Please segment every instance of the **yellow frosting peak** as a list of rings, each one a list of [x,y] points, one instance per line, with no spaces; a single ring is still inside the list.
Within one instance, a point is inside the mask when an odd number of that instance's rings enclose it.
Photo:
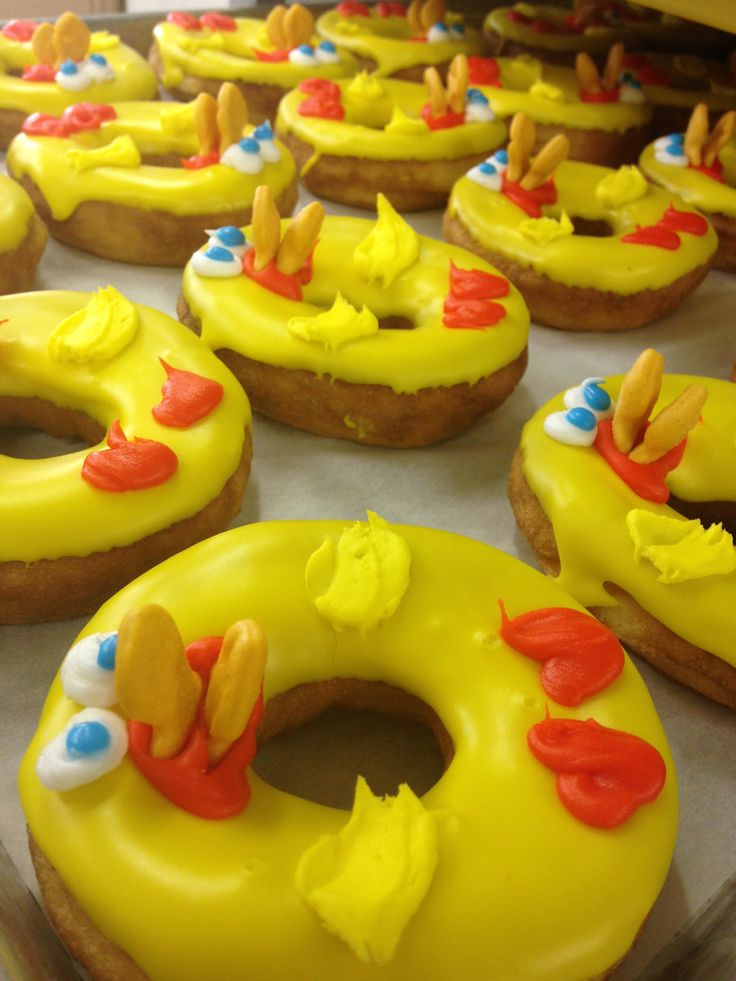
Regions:
[[[630,536],[634,543],[635,558],[638,563],[643,559],[650,561],[659,572],[658,581],[669,584],[716,575],[726,575],[736,570],[736,553],[731,535],[723,529],[722,524],[713,524],[706,528],[697,520],[685,520],[640,509],[633,509],[627,513],[626,522]]]
[[[392,114],[391,118],[385,128],[386,132],[390,133],[410,135],[414,134],[421,135],[428,134],[429,130],[424,120],[408,114],[397,105],[395,105]]]
[[[348,84],[346,90],[349,96],[365,99],[377,99],[386,95],[386,88],[381,79],[376,76],[365,71],[360,71]]]
[[[116,167],[135,168],[139,167],[141,163],[141,156],[136,145],[128,134],[115,137],[110,143],[93,149],[85,149],[74,147],[69,148],[66,155],[76,173],[95,168],[110,166]]]
[[[519,226],[521,232],[527,237],[539,245],[544,245],[557,239],[572,235],[574,231],[574,227],[564,208],[558,220],[552,217],[543,217],[536,219],[530,219],[522,221]]]
[[[409,584],[410,550],[404,538],[391,530],[387,522],[375,513],[368,511],[368,522],[357,522],[342,532],[336,545],[332,538],[326,538],[322,545],[310,556],[306,569],[306,586],[321,616],[338,630],[351,627],[365,634],[395,612]]]
[[[384,288],[389,287],[396,277],[415,262],[419,253],[419,241],[417,233],[395,210],[385,196],[379,193],[377,197],[377,221],[367,236],[355,249],[353,259],[355,271],[369,282],[380,279]]]
[[[194,101],[186,103],[179,103],[163,106],[160,113],[160,124],[162,129],[166,132],[175,134],[184,133],[192,128],[194,119]]]
[[[606,207],[617,208],[642,198],[647,192],[648,184],[642,172],[634,165],[627,165],[621,167],[601,180],[597,185],[594,193],[599,202]]]
[[[99,290],[83,308],[63,319],[49,336],[48,345],[49,356],[54,360],[64,362],[86,363],[104,361],[116,356],[131,342],[138,328],[138,315],[134,306],[111,285]]]
[[[91,33],[88,53],[97,53],[107,51],[118,46],[121,40],[118,35],[112,34],[105,30]]]
[[[531,96],[554,102],[565,102],[565,96],[562,89],[552,84],[539,79],[532,84],[528,91]]]
[[[346,942],[361,961],[384,964],[391,960],[406,925],[421,903],[430,885],[437,862],[437,831],[434,817],[406,784],[400,785],[397,797],[375,797],[363,777],[357,779],[353,810],[347,825],[335,835],[322,835],[303,855],[297,867],[295,884],[302,898],[316,911],[326,928]]]
[[[365,72],[361,72],[347,83],[342,90],[342,99],[346,112],[346,119],[349,123],[362,125],[374,128],[380,128],[385,126],[391,117],[393,101],[384,83],[378,78]]]
[[[292,335],[308,341],[323,343],[329,350],[335,350],[344,343],[375,333],[378,329],[378,320],[369,308],[364,305],[360,311],[350,304],[339,291],[331,308],[313,317],[292,317],[286,325]]]

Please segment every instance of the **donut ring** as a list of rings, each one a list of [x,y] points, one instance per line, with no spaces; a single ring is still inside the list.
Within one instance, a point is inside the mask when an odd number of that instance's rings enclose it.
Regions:
[[[46,244],[48,233],[46,227],[36,214],[31,201],[25,191],[4,175],[0,175],[0,293],[21,292],[32,288],[37,267]]]
[[[463,252],[416,234],[380,196],[378,223],[356,218],[326,217],[320,231],[320,205],[313,204],[289,224],[279,222],[271,204],[257,198],[253,229],[244,233],[255,238],[242,262],[228,278],[212,277],[209,249],[196,254],[185,270],[179,316],[227,363],[244,385],[254,409],[265,416],[317,434],[376,445],[425,446],[459,432],[509,396],[525,370],[528,316],[519,294],[492,268]],[[300,236],[299,250],[288,275],[278,272],[287,249]],[[248,332],[236,328],[244,310],[250,311]],[[264,262],[264,272],[253,279],[253,267]]]
[[[10,174],[26,188],[54,238],[99,256],[141,265],[183,266],[209,227],[245,224],[251,220],[253,196],[258,185],[268,182],[285,213],[290,213],[297,201],[296,168],[288,150],[274,140],[270,127],[246,127],[247,109],[235,87],[224,85],[217,102],[205,93],[197,103],[184,106],[161,103],[121,103],[114,107],[74,106],[60,118],[31,116],[8,150],[7,164]],[[223,105],[229,110],[231,126],[218,131],[215,122]]]
[[[0,420],[3,426],[30,426],[60,437],[76,436],[94,447],[36,461],[0,456],[2,486],[0,560],[0,623],[18,623],[58,619],[87,613],[128,580],[172,552],[226,527],[240,506],[250,464],[249,407],[240,387],[205,347],[166,316],[150,308],[132,304],[110,287],[92,297],[81,293],[55,291],[13,295],[0,299],[2,378],[0,382]],[[180,395],[183,383],[192,381],[200,392],[201,420],[152,411],[161,403],[170,407]]]
[[[507,162],[494,159],[460,179],[452,191],[444,219],[444,237],[492,262],[520,289],[535,322],[567,330],[621,331],[651,322],[678,306],[697,286],[709,270],[717,245],[716,233],[705,218],[672,195],[650,185],[634,166],[616,170],[574,161],[555,162],[564,154],[563,136],[557,137],[529,163],[523,158],[523,137],[518,136],[522,158],[511,179]],[[534,136],[529,133],[525,146],[533,146]],[[510,145],[508,161],[514,152]]]
[[[62,14],[56,24],[61,26],[61,36],[46,25],[51,37],[46,45],[49,63],[45,63],[34,51],[33,35],[40,25],[31,21],[10,20],[0,31],[0,148],[5,149],[14,135],[18,133],[26,117],[35,112],[59,115],[68,107],[81,101],[107,104],[124,100],[145,100],[157,98],[157,82],[154,72],[139,54],[106,31],[90,32],[75,14]],[[69,78],[79,77],[82,72],[89,74],[89,84],[53,80],[60,60],[70,62],[72,67]],[[101,58],[106,63],[114,77],[100,81],[109,73],[88,68],[89,63]],[[78,36],[84,48],[75,48],[75,41]],[[21,77],[24,72],[32,77],[28,80]]]
[[[425,210],[445,204],[454,181],[506,141],[506,127],[496,119],[479,93],[472,102],[466,93],[467,83],[451,97],[458,110],[454,110],[437,75],[435,89],[441,100],[435,117],[432,113],[425,87],[411,82],[378,79],[363,73],[350,80],[339,81],[314,93],[310,79],[280,102],[275,129],[295,157],[303,183],[315,195],[344,204],[373,209],[378,191],[384,194],[399,211]]]
[[[730,532],[736,531],[733,434],[736,424],[732,383],[681,375],[665,375],[652,416],[691,385],[703,386],[708,396],[686,441],[683,459],[665,477],[671,496],[667,504],[662,478],[651,466],[638,468],[643,483],[630,487],[591,445],[558,442],[547,427],[574,406],[590,409],[578,396],[584,387],[601,390],[616,400],[622,387],[622,376],[591,380],[542,406],[525,427],[511,473],[509,496],[519,525],[530,541],[543,568],[616,632],[623,643],[653,663],[660,671],[718,701],[736,709],[736,656],[732,597],[736,572],[726,570],[733,549],[711,529],[712,545],[702,542],[693,519],[700,519],[705,526],[721,521]],[[690,573],[700,565],[699,579],[674,570],[676,548],[669,561],[666,545],[674,545],[685,531],[690,531]],[[596,527],[596,546],[591,549],[580,534],[580,528],[591,527]],[[713,574],[707,575],[706,556],[720,553],[727,565],[711,566]],[[587,433],[590,440],[603,438],[594,421]],[[565,433],[583,433],[583,429],[564,422]]]
[[[154,599],[172,616],[185,642],[222,633],[243,615],[258,620],[268,641],[261,739],[336,702],[352,706],[361,691],[364,704],[404,715],[406,698],[436,717],[455,748],[442,778],[420,800],[424,812],[439,817],[437,867],[426,893],[398,939],[393,956],[378,941],[362,953],[387,955],[386,963],[361,963],[345,941],[326,929],[297,891],[294,874],[304,854],[322,835],[335,835],[346,823],[347,813],[283,793],[249,771],[250,800],[244,811],[222,820],[206,820],[180,810],[150,786],[128,757],[98,781],[66,791],[47,790],[35,775],[38,753],[63,731],[81,706],[54,683],[36,735],[21,766],[20,789],[49,911],[74,953],[91,967],[89,942],[75,936],[80,915],[110,965],[122,956],[123,975],[130,979],[267,978],[294,977],[305,962],[322,979],[486,978],[601,977],[627,953],[664,880],[676,834],[676,787],[666,741],[645,688],[628,658],[617,680],[576,709],[554,704],[540,685],[540,667],[501,640],[500,595],[509,617],[547,607],[578,609],[557,586],[502,552],[450,533],[409,526],[386,526],[372,515],[368,525],[337,521],[295,521],[255,524],[227,532],[174,557],[121,591],[83,630],[90,643],[100,642],[129,612]],[[527,731],[545,718],[545,704],[553,718],[589,719],[641,738],[658,749],[667,764],[666,782],[658,796],[613,830],[592,828],[572,816],[555,792],[555,777],[527,748]],[[396,567],[386,552],[408,556],[408,576],[388,607],[368,603],[345,621],[339,603],[325,620],[313,604],[330,582],[331,559],[346,535],[393,577]],[[360,598],[372,591],[364,565]],[[207,569],[211,590],[201,591],[202,569]],[[99,864],[106,868],[105,888],[100,888]],[[582,615],[583,623],[598,632],[596,621]],[[52,898],[61,883],[65,901]],[[167,835],[150,834],[165,823]],[[384,551],[375,537],[390,540]],[[586,862],[569,861],[584,852]],[[310,878],[302,863],[300,880]]]

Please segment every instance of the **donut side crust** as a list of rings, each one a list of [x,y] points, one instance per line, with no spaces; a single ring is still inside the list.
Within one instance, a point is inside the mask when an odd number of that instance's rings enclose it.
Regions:
[[[606,582],[605,588],[617,602],[617,606],[591,607],[590,612],[614,631],[621,642],[644,658],[662,673],[731,708],[736,710],[736,669],[713,654],[686,641],[641,607],[632,596],[614,583]],[[549,576],[558,576],[560,569],[560,559],[552,525],[523,473],[523,452],[518,448],[513,459],[508,486],[508,496],[518,525],[534,550],[541,567]]]
[[[627,295],[601,291],[588,287],[569,286],[556,282],[528,267],[521,266],[504,255],[490,251],[476,241],[467,227],[457,218],[446,212],[443,221],[443,232],[447,241],[461,246],[478,255],[499,269],[521,292],[534,322],[563,330],[611,332],[625,330],[644,325],[658,319],[676,308],[696,289],[711,267],[712,261],[702,264],[674,281],[666,287]]]
[[[33,214],[30,219],[27,234],[17,248],[0,256],[0,294],[30,291],[33,285],[37,266],[40,260],[48,239],[48,231],[46,226],[37,214]]]
[[[466,383],[440,388],[425,388],[413,393],[396,393],[389,386],[351,383],[301,369],[289,369],[256,361],[229,349],[222,349],[215,352],[240,381],[254,410],[266,417],[321,436],[346,439],[363,444],[406,448],[430,445],[455,435],[501,404],[514,389],[526,369],[528,355],[526,347],[515,360],[472,385]],[[184,297],[180,296],[177,311],[180,320],[197,334],[201,334],[201,321],[193,315]]]
[[[9,561],[0,563],[0,623],[15,624],[60,620],[91,613],[120,588],[157,563],[190,545],[225,529],[239,512],[250,471],[252,453],[251,432],[247,429],[240,463],[217,496],[196,513],[133,543],[84,556],[68,556],[31,562]],[[0,426],[28,426],[42,430],[58,437],[78,436],[93,445],[105,435],[101,426],[84,413],[69,409],[61,409],[49,401],[38,398],[2,397],[0,401]]]
[[[729,272],[736,272],[736,219],[720,213],[712,213],[707,216],[717,233],[719,242],[714,261],[714,268]]]

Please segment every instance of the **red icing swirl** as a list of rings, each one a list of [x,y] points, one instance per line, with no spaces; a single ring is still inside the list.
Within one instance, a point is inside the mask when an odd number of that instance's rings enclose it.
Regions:
[[[666,503],[670,495],[665,479],[667,474],[679,465],[685,450],[687,439],[683,440],[660,459],[648,464],[642,464],[632,461],[629,456],[618,450],[614,443],[612,433],[612,420],[599,420],[594,444],[595,448],[614,471],[639,497],[658,503]],[[643,428],[641,436],[645,430],[648,423]]]
[[[309,98],[302,101],[298,107],[299,114],[304,116],[341,120],[345,117],[345,111],[341,103],[341,95],[339,87],[328,79],[314,78],[308,78],[301,82],[298,87],[300,91],[308,94]]]
[[[523,189],[519,183],[510,181],[504,172],[502,176],[502,193],[514,204],[519,207],[528,215],[533,218],[538,218],[542,216],[542,205],[553,204],[557,202],[557,193],[553,177],[540,186],[532,190]]]
[[[498,601],[503,619],[498,633],[506,643],[521,654],[543,663],[539,680],[545,692],[559,704],[570,706],[578,705],[616,680],[623,669],[624,657],[622,648],[613,632],[588,614],[567,608],[546,608],[527,612],[512,619],[508,618],[502,602]]]
[[[152,408],[152,414],[159,423],[170,427],[187,428],[209,415],[220,402],[224,393],[223,387],[220,383],[191,372],[174,368],[161,359],[160,360],[168,378],[162,387],[163,400]]]
[[[81,131],[97,129],[105,122],[116,118],[116,111],[112,105],[85,102],[72,105],[65,109],[60,117],[42,113],[35,113],[27,117],[22,126],[22,131],[31,136],[51,136],[64,138]]]
[[[617,87],[609,91],[589,92],[582,89],[579,92],[581,102],[590,103],[610,103],[619,101],[620,91]]]
[[[275,49],[271,51],[263,51],[256,49],[254,49],[255,56],[258,61],[270,63],[280,63],[288,60],[289,53],[288,49]]]
[[[695,166],[689,164],[689,169],[693,169],[706,176],[720,183],[726,183],[723,174],[723,166],[719,159],[717,159],[710,165],[702,164]]]
[[[701,237],[707,233],[709,224],[705,217],[697,212],[677,210],[671,203],[657,224],[661,227]]]
[[[623,824],[639,806],[657,799],[666,779],[666,765],[659,751],[645,740],[631,734],[602,726],[592,719],[581,720],[548,718],[529,729],[527,739],[530,750],[539,761],[557,774],[557,793],[564,806],[577,819],[591,826],[607,829]]]
[[[430,104],[425,104],[421,110],[422,117],[430,130],[436,130],[452,128],[456,127],[465,123],[465,114],[449,111],[440,116],[433,116]]]
[[[443,307],[443,325],[449,328],[474,329],[484,329],[497,323],[506,316],[506,308],[493,300],[508,295],[509,283],[503,277],[480,270],[461,270],[450,261],[450,290]]]
[[[175,11],[167,14],[166,21],[175,25],[186,31],[199,31],[203,28],[198,18],[191,13],[179,11]]]
[[[671,251],[677,250],[680,246],[680,240],[677,232],[665,226],[658,222],[656,225],[642,226],[637,225],[636,230],[621,237],[620,242],[628,244],[647,245]]]
[[[375,5],[375,11],[378,16],[382,17],[397,16],[402,17],[406,16],[406,9],[404,4],[396,2],[381,2]]]
[[[119,492],[144,489],[162,484],[176,472],[178,465],[176,454],[167,446],[157,441],[137,437],[129,442],[122,429],[119,420],[114,420],[107,438],[108,449],[92,451],[85,459],[81,471],[82,478],[97,489],[110,492]]]
[[[343,0],[343,2],[339,3],[336,8],[337,13],[344,17],[352,17],[356,16],[365,17],[370,17],[370,9],[365,5],[355,0]]]
[[[243,256],[243,273],[263,287],[290,300],[301,301],[302,297],[301,286],[310,282],[312,275],[312,263],[313,249],[302,268],[296,274],[288,275],[278,270],[276,260],[272,260],[262,270],[256,270],[254,264],[255,252],[252,248]]]
[[[212,11],[214,12],[208,12],[200,16],[199,20],[202,27],[214,31],[231,32],[237,30],[237,25],[234,19],[224,14]]]
[[[46,83],[55,81],[55,70],[53,66],[41,63],[30,65],[23,67],[22,76],[22,80],[30,82],[39,82]]]
[[[128,721],[129,753],[133,762],[154,787],[175,805],[199,817],[207,819],[224,819],[240,813],[248,804],[250,791],[246,770],[256,753],[256,731],[262,715],[263,695],[261,689],[245,729],[218,764],[210,768],[207,756],[207,731],[203,716],[203,706],[210,674],[222,647],[223,637],[209,637],[189,645],[186,652],[190,665],[200,676],[203,682],[203,692],[195,722],[184,748],[174,758],[162,759],[151,756],[149,751],[152,729],[147,723]]]
[[[7,22],[2,29],[3,36],[15,41],[22,43],[30,41],[38,25],[35,21],[19,19],[14,19]]]
[[[219,163],[220,156],[218,151],[207,154],[195,155],[188,158],[181,158],[182,165],[185,169],[192,170],[202,169]]]
[[[491,57],[485,57],[474,55],[467,58],[469,78],[469,82],[474,85],[486,85],[496,87],[502,87],[500,75],[500,68],[496,59]]]

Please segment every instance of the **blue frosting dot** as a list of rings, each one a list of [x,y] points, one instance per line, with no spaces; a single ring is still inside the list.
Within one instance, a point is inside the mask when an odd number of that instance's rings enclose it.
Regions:
[[[483,161],[478,167],[479,171],[484,174],[489,175],[493,175],[497,173],[496,167],[488,161]]]
[[[110,734],[106,726],[98,721],[85,721],[73,725],[66,734],[66,749],[69,756],[75,758],[89,756],[101,753],[110,746]]]
[[[264,140],[273,140],[273,131],[269,121],[267,120],[256,128],[253,133],[253,137],[257,140],[263,141]]]
[[[446,25],[442,22],[438,22],[432,26],[432,30],[436,31],[440,31],[449,34],[449,31]]]
[[[606,411],[610,406],[611,402],[610,395],[596,383],[588,383],[583,388],[583,396],[587,404],[593,409],[599,411]]]
[[[233,254],[226,248],[218,246],[213,246],[206,250],[205,254],[208,258],[218,262],[230,262],[233,258]]]
[[[495,152],[494,156],[497,161],[502,164],[508,164],[508,153],[506,149],[502,149]]]
[[[463,24],[453,24],[450,29],[451,33],[459,37],[463,37],[465,33],[465,29]]]
[[[108,65],[107,59],[102,54],[94,53],[89,56],[89,60],[96,64],[104,66]]]
[[[673,156],[678,157],[682,156],[683,148],[681,144],[671,142],[665,145],[665,152],[669,155]]]
[[[216,236],[224,245],[229,247],[238,246],[245,244],[245,237],[242,231],[235,226],[223,226],[216,231]]]
[[[487,104],[488,100],[482,92],[482,91],[476,88],[468,88],[466,94],[467,101],[475,103]]]
[[[117,634],[113,634],[106,638],[100,643],[97,656],[97,664],[102,668],[109,671],[114,670],[117,644]]]
[[[239,146],[245,153],[258,153],[260,148],[259,147],[258,140],[251,137],[247,137],[240,140]]]
[[[336,48],[335,44],[330,41],[325,40],[320,43],[318,47],[320,50],[332,53],[336,53]]]
[[[586,431],[591,431],[595,429],[597,424],[595,415],[588,409],[581,407],[576,407],[569,410],[566,414],[565,419],[572,425],[579,429]]]
[[[298,47],[299,52],[306,55],[312,55],[314,51],[311,45],[307,44],[303,44]]]
[[[72,75],[78,73],[78,68],[75,62],[70,59],[66,59],[60,66],[60,70],[62,74],[68,75]]]
[[[672,133],[667,137],[673,145],[677,145],[682,146],[684,143],[684,133]]]

